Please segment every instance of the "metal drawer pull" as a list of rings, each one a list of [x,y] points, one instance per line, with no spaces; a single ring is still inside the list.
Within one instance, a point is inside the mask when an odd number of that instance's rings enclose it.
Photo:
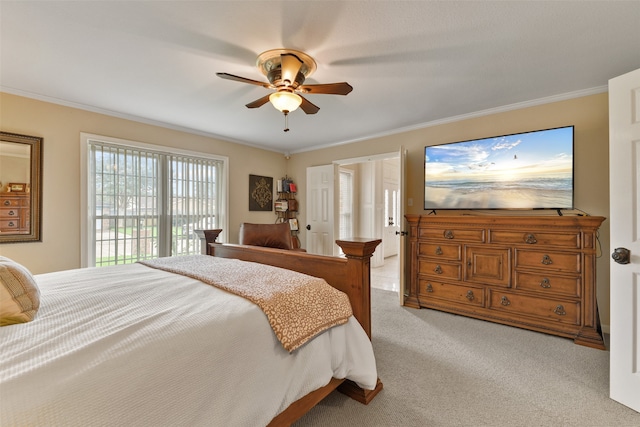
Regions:
[[[566,312],[563,306],[564,305],[557,305],[554,311],[555,314],[563,316],[566,315]]]
[[[11,221],[11,222],[8,223],[8,226],[11,227],[15,227],[15,223]]]
[[[537,242],[537,240],[533,234],[527,234],[524,239],[525,243],[530,244],[536,244]]]
[[[452,239],[454,238],[454,234],[453,231],[449,230],[446,230],[444,233],[444,237],[447,239]]]
[[[435,254],[438,255],[442,255],[443,253],[443,252],[440,246],[438,246],[435,251]]]
[[[10,205],[10,201],[9,200],[5,200],[4,204],[5,206],[9,206]]]
[[[542,258],[541,263],[545,265],[549,265],[553,263],[553,262],[550,257],[550,256],[545,254]]]
[[[501,305],[506,306],[510,305],[510,302],[506,296],[502,296],[501,301]]]
[[[474,296],[473,291],[469,290],[468,291],[466,295],[466,297],[469,301],[473,301],[474,300]]]
[[[551,288],[550,280],[547,278],[543,278],[541,282],[540,281],[540,286],[543,288],[548,289],[546,288]]]
[[[8,212],[9,216],[13,216],[15,215],[15,211],[12,210]]]
[[[437,265],[435,269],[434,270],[435,273],[438,274],[442,274],[442,269],[440,265]]]
[[[433,288],[431,284],[432,283],[428,283],[426,287],[426,291],[430,293],[434,292],[433,291]]]

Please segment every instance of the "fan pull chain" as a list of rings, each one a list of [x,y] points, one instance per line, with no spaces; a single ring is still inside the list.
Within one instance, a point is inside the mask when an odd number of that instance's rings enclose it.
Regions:
[[[283,113],[284,113],[285,121],[285,125],[284,132],[288,132],[289,131],[288,122],[288,113],[290,113],[286,110],[284,110]]]

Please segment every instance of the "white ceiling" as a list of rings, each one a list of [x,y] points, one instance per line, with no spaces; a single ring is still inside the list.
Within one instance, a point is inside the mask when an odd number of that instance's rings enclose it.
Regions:
[[[402,1],[78,1],[0,1],[0,87],[2,91],[217,137],[282,152],[297,152],[416,128],[488,111],[605,91],[608,79],[640,67],[640,1]],[[348,96],[306,95],[321,110],[313,116],[298,110],[289,115],[290,132],[284,134],[284,117],[269,104],[250,111],[244,105],[269,93],[267,89],[217,78],[216,71],[267,81],[255,66],[256,56],[265,50],[285,47],[304,51],[315,59],[319,68],[305,83],[349,82],[354,89]]]

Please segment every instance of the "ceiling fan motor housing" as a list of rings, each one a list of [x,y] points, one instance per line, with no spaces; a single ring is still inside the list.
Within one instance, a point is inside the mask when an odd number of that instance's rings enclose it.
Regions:
[[[295,81],[291,82],[282,79],[282,72],[281,68],[275,68],[270,70],[266,77],[272,85],[273,85],[279,90],[285,88],[289,88],[292,92],[298,87],[304,83],[306,77],[302,72],[298,72],[295,78]]]
[[[259,55],[256,62],[257,67],[267,78],[272,85],[279,89],[289,87],[293,90],[304,83],[305,79],[311,75],[316,70],[317,66],[313,58],[303,52],[290,49],[274,49],[263,52]],[[283,74],[288,73],[296,76],[291,81],[287,81]],[[289,69],[285,70],[283,65],[286,62]]]

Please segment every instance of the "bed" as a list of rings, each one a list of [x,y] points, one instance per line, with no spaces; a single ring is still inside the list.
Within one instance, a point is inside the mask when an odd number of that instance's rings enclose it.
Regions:
[[[363,403],[369,403],[382,388],[376,369],[371,343],[369,276],[369,260],[380,240],[357,239],[338,242],[345,254],[344,258],[327,257],[286,250],[215,243],[219,230],[200,231],[204,256],[193,256],[189,263],[227,265],[234,272],[254,269],[257,262],[262,276],[288,277],[288,272],[272,269],[283,268],[321,278],[347,295],[353,315],[337,326],[327,327],[310,338],[285,341],[271,323],[269,313],[243,297],[198,280],[198,275],[176,274],[175,268],[138,264],[75,270],[36,275],[41,304],[37,314],[31,322],[0,327],[0,423],[3,427],[17,425],[120,425],[135,426],[164,425],[179,426],[290,425],[331,392],[336,389]]]

